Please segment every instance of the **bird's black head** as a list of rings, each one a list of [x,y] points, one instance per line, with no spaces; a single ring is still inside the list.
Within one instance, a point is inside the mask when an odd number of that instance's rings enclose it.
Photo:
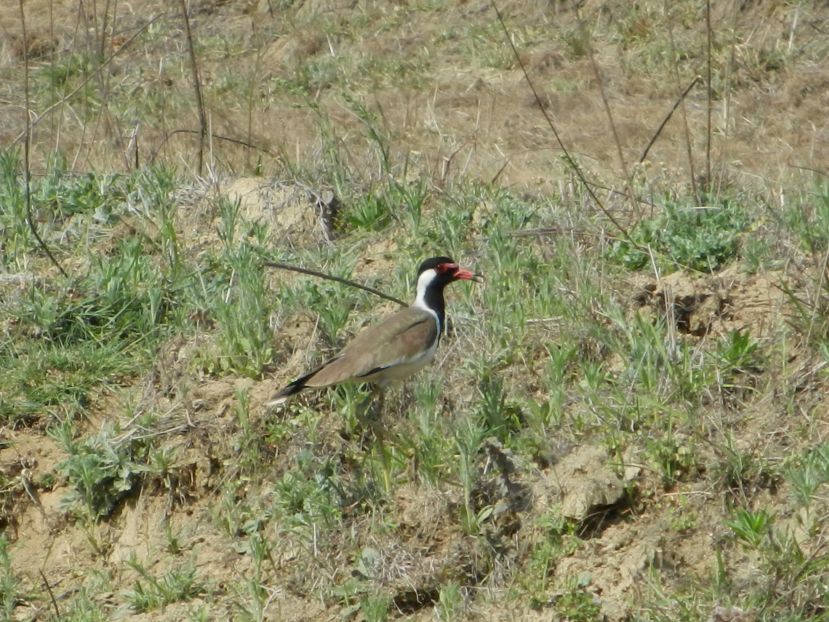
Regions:
[[[476,274],[468,270],[460,268],[456,262],[449,257],[443,256],[439,256],[430,258],[422,262],[418,270],[418,278],[426,271],[433,270],[435,274],[433,280],[445,284],[457,280],[475,280]]]
[[[438,256],[426,260],[419,266],[417,284],[417,295],[414,306],[423,308],[433,312],[437,315],[440,333],[443,331],[445,318],[445,307],[443,290],[446,285],[457,280],[478,280],[478,275],[469,270],[460,268],[451,258],[444,256]]]

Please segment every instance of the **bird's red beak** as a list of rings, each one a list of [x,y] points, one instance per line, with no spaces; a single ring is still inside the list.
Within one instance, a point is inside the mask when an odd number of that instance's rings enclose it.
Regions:
[[[454,276],[455,278],[461,280],[470,280],[480,282],[482,276],[471,271],[466,269],[459,268],[455,271]]]

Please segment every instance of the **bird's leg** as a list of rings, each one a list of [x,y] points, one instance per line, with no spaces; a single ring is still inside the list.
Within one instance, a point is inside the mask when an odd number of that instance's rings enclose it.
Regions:
[[[385,442],[385,430],[382,420],[383,409],[385,401],[385,392],[382,386],[377,389],[377,397],[373,403],[373,415],[371,420],[371,424],[374,434],[376,442],[376,447],[379,452],[381,461],[383,486],[387,493],[391,491],[392,477],[392,457],[390,451]]]
[[[368,434],[373,434],[374,437],[382,442],[383,430],[381,423],[382,408],[384,401],[384,392],[382,387],[372,384],[370,387],[370,393],[357,407],[356,412],[357,424],[361,431],[361,447],[365,442]]]
[[[363,408],[361,415],[362,423],[366,424],[365,432],[373,435],[375,443],[373,449],[379,455],[380,463],[382,484],[387,493],[391,488],[392,463],[390,450],[385,441],[385,428],[383,424],[383,413],[385,401],[385,393],[384,386],[372,384],[370,396]]]

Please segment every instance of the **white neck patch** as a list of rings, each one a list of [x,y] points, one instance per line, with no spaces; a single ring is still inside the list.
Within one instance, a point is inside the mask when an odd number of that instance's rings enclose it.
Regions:
[[[433,269],[429,269],[421,273],[418,279],[417,283],[416,298],[413,306],[428,311],[437,318],[437,314],[427,304],[425,300],[426,290],[431,283],[437,276],[437,272]]]

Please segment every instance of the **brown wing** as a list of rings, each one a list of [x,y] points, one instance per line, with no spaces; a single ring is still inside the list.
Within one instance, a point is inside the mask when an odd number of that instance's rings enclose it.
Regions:
[[[335,357],[304,379],[304,387],[323,387],[370,375],[388,367],[415,360],[434,343],[438,336],[438,327],[434,316],[426,311],[411,307],[393,314],[378,324],[366,328]]]

